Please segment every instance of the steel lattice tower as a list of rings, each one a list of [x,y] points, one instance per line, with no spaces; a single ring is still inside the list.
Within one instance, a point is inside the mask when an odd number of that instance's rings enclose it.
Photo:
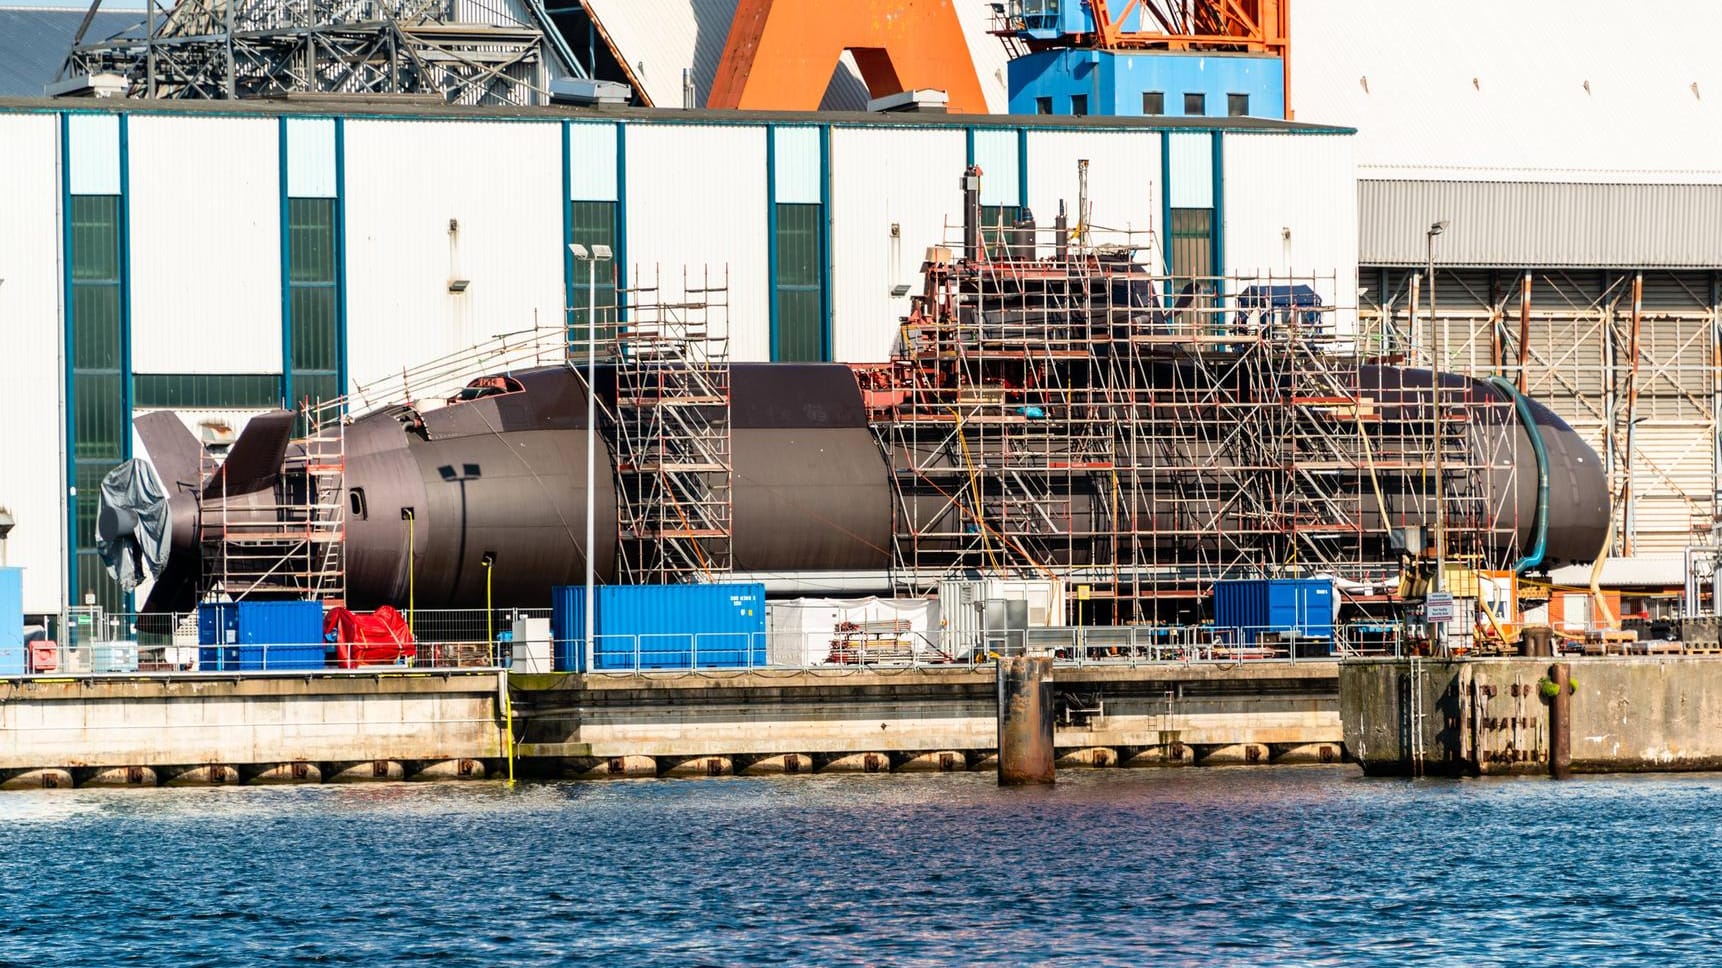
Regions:
[[[108,38],[94,39],[84,36],[101,0],[95,0],[60,71],[61,80],[108,73],[124,77],[129,96],[176,99],[230,99],[312,94],[350,95],[422,95],[460,104],[511,105],[546,103],[552,78],[586,75],[537,0],[181,0],[169,7],[153,0],[142,21]]]

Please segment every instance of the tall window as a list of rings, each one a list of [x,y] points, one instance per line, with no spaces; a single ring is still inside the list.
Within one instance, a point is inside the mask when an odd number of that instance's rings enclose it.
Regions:
[[[288,278],[291,342],[288,363],[292,377],[292,400],[288,401],[290,408],[302,400],[330,400],[340,395],[340,353],[341,341],[336,199],[332,198],[292,198],[288,200]]]
[[[1179,287],[1196,277],[1212,275],[1212,236],[1213,212],[1210,208],[1196,209],[1172,209],[1170,231],[1172,263],[1172,275],[1179,277]]]
[[[982,244],[991,258],[1003,260],[1009,257],[1005,247],[1009,237],[1009,232],[1020,216],[1020,206],[981,206],[981,232]]]
[[[597,271],[595,300],[600,340],[609,334],[603,327],[613,325],[616,319],[615,262],[584,263],[576,261],[573,268],[568,339],[572,349],[583,355],[588,335],[589,271]],[[604,245],[610,247],[615,258],[620,256],[617,246],[616,203],[611,201],[571,201],[570,206],[571,242],[586,246]]]
[[[108,577],[95,550],[95,525],[102,477],[124,457],[129,430],[124,401],[123,306],[124,297],[120,239],[120,197],[115,195],[72,196],[70,208],[71,256],[71,309],[72,423],[70,444],[75,491],[71,540],[76,586],[80,598],[94,594],[96,603],[111,611],[123,610],[125,599],[117,584]]]
[[[774,294],[777,324],[776,344],[773,348],[773,359],[781,361],[821,361],[828,358],[823,321],[823,286],[822,205],[778,203],[776,207],[776,264],[774,268]]]
[[[280,376],[275,374],[133,374],[133,407],[139,409],[165,408],[178,409],[269,409],[280,405]]]

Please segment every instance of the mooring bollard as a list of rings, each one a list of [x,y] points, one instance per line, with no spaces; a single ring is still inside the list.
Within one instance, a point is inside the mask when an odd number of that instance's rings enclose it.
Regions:
[[[1050,656],[1011,656],[997,659],[998,711],[998,781],[1001,786],[1055,783],[1053,729],[1052,660]]]
[[[1571,701],[1570,666],[1566,663],[1554,663],[1549,668],[1549,680],[1553,683],[1554,692],[1549,701],[1550,754],[1549,767],[1551,777],[1555,779],[1568,779],[1571,775]]]

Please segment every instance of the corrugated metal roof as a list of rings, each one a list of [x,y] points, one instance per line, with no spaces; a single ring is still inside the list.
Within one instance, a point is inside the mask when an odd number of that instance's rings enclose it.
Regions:
[[[586,0],[586,7],[654,107],[680,108],[682,104],[682,70],[691,68],[699,103],[703,106],[720,62],[737,0]],[[1005,68],[1007,57],[1003,43],[987,33],[991,4],[986,0],[953,0],[990,112],[1003,114],[1008,108]],[[868,95],[851,57],[844,54],[822,107],[828,110],[864,110]]]
[[[1353,129],[1246,117],[1135,117],[1028,115],[990,118],[967,115],[910,114],[816,111],[731,111],[701,110],[671,113],[640,107],[580,107],[568,105],[473,105],[391,101],[388,96],[340,98],[326,95],[311,102],[262,99],[149,101],[144,99],[91,99],[69,103],[55,98],[0,98],[0,112],[25,113],[76,110],[80,112],[205,114],[240,116],[434,118],[498,121],[517,120],[602,120],[680,124],[827,124],[852,127],[961,128],[983,124],[1038,130],[1090,131],[1191,130],[1306,136],[1350,137]]]
[[[1610,0],[1445,0],[1439,4],[1383,3],[1378,0],[1302,0],[1292,5],[1291,98],[1298,120],[1340,123],[1358,127],[1357,158],[1361,178],[1629,183],[1722,184],[1722,58],[1716,55],[1715,38],[1722,35],[1722,5],[1710,0],[1660,0],[1651,8]]]
[[[1670,555],[1643,555],[1632,557],[1612,557],[1605,559],[1598,586],[1606,589],[1683,587],[1685,582],[1685,567],[1684,554]],[[1589,587],[1592,565],[1569,565],[1549,572],[1552,584],[1578,587]]]
[[[81,9],[0,8],[0,97],[40,96],[55,77],[69,50],[85,11]],[[86,33],[86,41],[104,39],[140,22],[141,12],[97,13]]]
[[[1712,267],[1722,264],[1722,185],[1550,183],[1360,179],[1359,184],[1359,261],[1365,265],[1423,265],[1426,259],[1425,227],[1445,219],[1450,225],[1438,240],[1437,259],[1442,266]]]

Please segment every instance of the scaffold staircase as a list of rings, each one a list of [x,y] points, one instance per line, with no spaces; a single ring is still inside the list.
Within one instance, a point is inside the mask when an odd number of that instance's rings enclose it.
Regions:
[[[200,469],[203,481],[220,481],[217,491],[204,494],[199,536],[202,564],[200,588],[205,596],[218,596],[237,601],[252,597],[295,597],[328,601],[345,600],[345,445],[344,398],[327,402],[306,400],[300,404],[294,424],[298,434],[290,443],[277,480],[266,489],[266,498],[241,500],[245,496],[225,492],[226,475],[217,475],[225,456],[204,449]]]
[[[727,270],[722,280],[713,280],[708,271],[696,282],[684,273],[681,299],[666,302],[658,284],[627,290],[628,318],[617,327],[613,356],[616,382],[611,434],[616,451],[620,566],[625,579],[637,583],[679,583],[714,580],[733,568],[733,482],[731,408],[732,403],[727,321]]]

